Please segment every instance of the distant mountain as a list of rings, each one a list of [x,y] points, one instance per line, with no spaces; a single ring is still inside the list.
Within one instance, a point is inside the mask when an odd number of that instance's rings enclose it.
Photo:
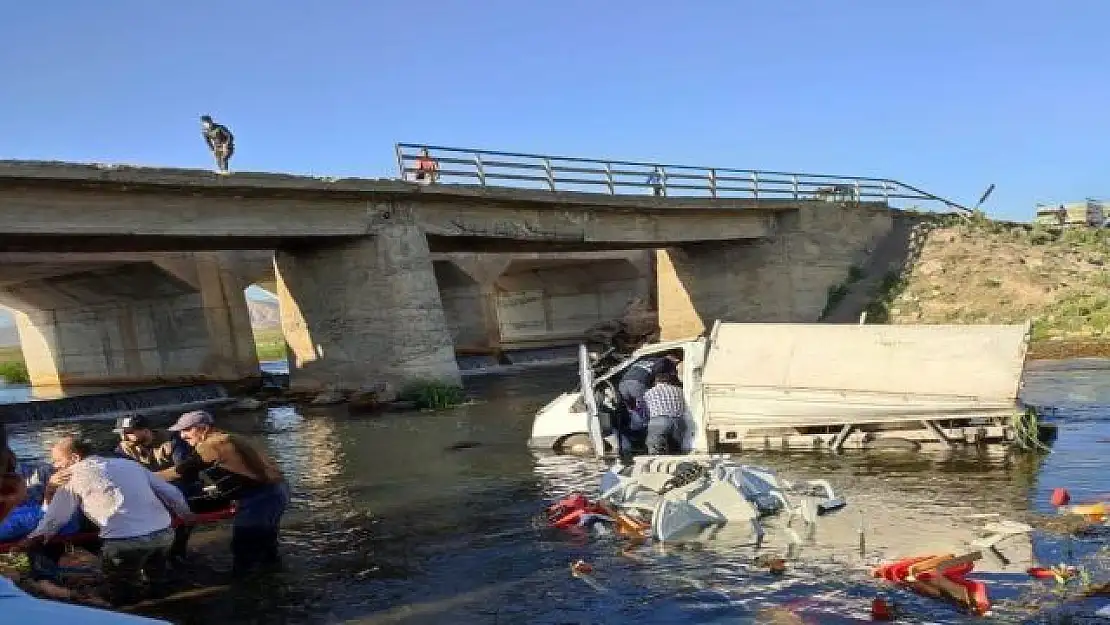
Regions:
[[[248,299],[248,306],[250,313],[251,325],[256,328],[263,328],[267,329],[280,327],[280,318],[278,302],[274,300]]]

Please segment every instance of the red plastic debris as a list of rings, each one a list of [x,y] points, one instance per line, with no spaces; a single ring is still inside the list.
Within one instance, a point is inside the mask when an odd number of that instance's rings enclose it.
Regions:
[[[1043,579],[1054,579],[1058,574],[1066,579],[1074,576],[1079,571],[1071,566],[1058,569],[1040,567],[1036,567],[1027,569],[1027,573],[1034,578]]]
[[[964,588],[970,601],[968,607],[981,615],[989,611],[991,607],[986,585],[979,581],[969,580],[964,577],[974,569],[974,563],[965,563],[949,567],[941,571],[934,570],[922,571],[916,575],[916,581],[911,582],[907,580],[910,567],[918,563],[932,558],[933,556],[909,558],[879,566],[872,571],[872,576],[894,582],[901,585],[908,586],[916,591],[920,592],[925,589],[921,585],[928,585],[929,581],[938,575],[942,575],[945,579]]]
[[[580,493],[573,493],[555,503],[546,510],[548,524],[552,527],[563,529],[568,529],[580,525],[593,515],[606,516],[606,510]]]
[[[889,603],[884,598],[878,597],[872,600],[871,612],[872,620],[877,621],[890,621],[894,620],[894,616],[893,611]]]
[[[1052,505],[1058,507],[1066,505],[1070,502],[1070,494],[1066,488],[1057,488],[1052,491],[1051,500]]]

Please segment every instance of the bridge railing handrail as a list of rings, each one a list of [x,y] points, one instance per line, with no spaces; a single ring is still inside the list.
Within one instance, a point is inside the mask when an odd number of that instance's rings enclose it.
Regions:
[[[427,150],[436,169],[425,173],[425,181],[456,180],[467,182],[475,181],[481,186],[531,186],[553,191],[581,191],[583,186],[595,193],[600,186],[611,195],[650,193],[665,197],[747,198],[755,199],[828,199],[846,201],[872,201],[911,200],[942,203],[947,207],[968,211],[965,206],[893,179],[856,176],[664,164],[652,162],[545,155],[406,143],[396,143],[396,152],[399,175],[403,180],[415,180],[421,171],[419,164],[423,150]]]

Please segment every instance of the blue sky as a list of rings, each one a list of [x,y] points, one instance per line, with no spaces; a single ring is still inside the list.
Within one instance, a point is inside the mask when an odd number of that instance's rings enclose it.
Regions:
[[[1044,2],[985,0],[839,0],[665,2],[653,0],[526,2],[501,0],[397,2],[375,0],[190,2],[56,0],[8,3],[1,23],[0,158],[122,162],[208,168],[211,164],[195,120],[206,111],[233,128],[238,142],[233,168],[338,175],[394,175],[393,146],[396,141],[721,166],[893,177],[969,204],[991,183],[998,185],[987,212],[1027,219],[1035,202],[1110,196],[1105,156],[1110,152],[1110,51],[1105,42],[1110,22],[1110,3],[1103,0]]]

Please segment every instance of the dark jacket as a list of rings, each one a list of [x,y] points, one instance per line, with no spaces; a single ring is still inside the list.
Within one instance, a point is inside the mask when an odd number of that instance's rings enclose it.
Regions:
[[[638,361],[632,365],[626,370],[621,379],[623,381],[638,381],[646,387],[650,387],[656,375],[665,372],[669,372],[673,373],[677,371],[675,363],[671,359],[663,357],[648,357]]]
[[[114,451],[115,456],[134,460],[152,472],[160,471],[185,461],[192,451],[189,445],[174,432],[168,435],[155,431],[153,442],[149,445],[142,445],[121,440]]]

